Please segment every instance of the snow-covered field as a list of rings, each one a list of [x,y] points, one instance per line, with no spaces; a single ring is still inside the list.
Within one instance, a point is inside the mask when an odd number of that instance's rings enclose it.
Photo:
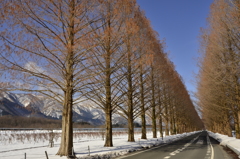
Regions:
[[[218,133],[215,133],[208,131],[209,135],[210,136],[214,138],[220,142],[221,143],[219,144],[227,147],[234,151],[238,156],[239,154],[239,159],[240,157],[240,139],[236,139],[235,137],[228,137],[227,135],[223,135]]]
[[[197,132],[195,132],[180,134],[164,137],[163,140],[160,138],[152,138],[152,133],[150,130],[147,134],[148,138],[149,139],[145,140],[140,139],[141,137],[140,129],[136,130],[135,135],[135,142],[127,142],[127,133],[125,129],[118,129],[113,132],[113,147],[104,147],[104,133],[101,129],[95,130],[87,130],[75,131],[74,136],[74,152],[78,158],[93,158],[89,156],[109,156],[114,157],[126,154],[133,151],[139,150],[145,148],[149,148],[155,145],[171,142],[190,135]],[[46,159],[46,155],[45,152],[47,152],[49,159],[66,159],[67,157],[56,156],[60,143],[61,130],[55,130],[52,131],[48,130],[38,130],[12,131],[2,130],[0,133],[0,159],[25,159],[25,153],[27,158],[42,159]],[[235,137],[230,137],[216,133],[208,132],[210,136],[220,141],[221,144],[228,147],[240,156],[240,139],[236,139]],[[54,143],[54,147],[49,147],[49,140],[53,139]]]
[[[100,155],[98,156],[109,155],[113,157],[123,155],[132,151],[136,151],[136,150],[164,143],[172,142],[173,141],[192,134],[196,132],[175,135],[164,137],[163,140],[160,138],[152,138],[152,133],[149,131],[147,135],[149,140],[144,140],[140,139],[141,135],[140,131],[137,131],[135,135],[135,142],[127,142],[127,135],[126,130],[121,130],[114,131],[113,142],[114,147],[104,147],[103,132],[101,131],[94,131],[90,130],[80,131],[76,131],[74,135],[74,149],[75,153],[78,158],[88,158],[89,154],[92,156]],[[56,156],[59,147],[60,141],[60,130],[54,130],[53,132],[48,130],[31,130],[26,131],[0,131],[0,159],[10,159],[16,158],[21,159],[25,159],[25,153],[27,158],[42,159],[46,159],[45,151],[47,152],[49,159],[63,159],[67,157]],[[51,149],[49,146],[49,139],[53,138],[54,145]]]

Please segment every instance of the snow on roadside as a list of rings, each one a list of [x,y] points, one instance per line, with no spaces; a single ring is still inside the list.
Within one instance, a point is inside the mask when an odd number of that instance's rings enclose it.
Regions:
[[[135,151],[146,148],[151,148],[151,147],[165,143],[169,143],[182,138],[193,134],[198,132],[186,133],[168,136],[164,136],[163,140],[160,138],[152,138],[152,132],[149,131],[147,135],[149,139],[145,140],[140,139],[142,134],[138,133],[135,136],[136,142],[127,142],[127,134],[117,135],[113,136],[113,147],[104,147],[104,141],[101,136],[85,137],[78,137],[74,139],[74,151],[76,155],[79,159],[107,158],[119,156]],[[68,157],[62,157],[54,155],[57,153],[60,143],[60,138],[55,140],[52,148],[48,147],[48,141],[40,140],[36,140],[36,142],[32,141],[31,142],[27,141],[22,142],[16,141],[11,140],[11,143],[10,141],[5,139],[13,136],[12,135],[1,132],[1,136],[0,140],[3,141],[3,136],[5,140],[9,142],[0,142],[0,158],[5,159],[16,158],[23,159],[25,158],[24,154],[26,153],[27,158],[42,159],[46,159],[45,152],[46,151],[48,155],[49,159],[65,159]],[[90,151],[90,156],[88,155]],[[160,136],[160,134],[157,135]]]
[[[240,157],[240,139],[236,139],[236,137],[229,137],[226,135],[218,134],[220,133],[215,133],[208,131],[209,136],[210,136],[219,141],[221,143],[219,144],[227,147],[234,151],[238,156],[239,154],[239,159]]]
[[[165,143],[169,143],[180,139],[198,132],[192,132],[190,133],[186,133],[168,136],[164,136],[163,140],[160,138],[150,138],[146,140],[140,139],[141,135],[135,135],[135,139],[137,138],[136,142],[127,142],[127,136],[123,137],[125,138],[114,139],[113,143],[114,147],[103,147],[104,142],[100,143],[97,141],[92,141],[95,143],[88,142],[89,146],[90,145],[90,150],[91,152],[89,157],[88,155],[88,149],[84,148],[80,145],[75,144],[74,146],[77,148],[77,147],[81,147],[81,152],[80,152],[76,149],[76,156],[80,159],[86,159],[105,158],[110,158],[120,156],[125,154],[143,149],[145,149]],[[151,131],[150,133],[149,131],[148,136],[152,136],[152,135]],[[92,149],[91,147],[92,145],[93,147]]]

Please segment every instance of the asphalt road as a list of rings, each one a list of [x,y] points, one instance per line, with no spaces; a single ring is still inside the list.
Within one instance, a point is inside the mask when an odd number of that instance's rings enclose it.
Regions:
[[[117,158],[118,159],[233,159],[219,144],[217,141],[209,137],[206,131],[204,131],[187,137],[172,143],[166,145],[162,145],[154,148],[143,151],[141,151]]]

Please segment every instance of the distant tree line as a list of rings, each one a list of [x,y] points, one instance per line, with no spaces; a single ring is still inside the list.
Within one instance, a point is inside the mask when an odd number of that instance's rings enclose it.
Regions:
[[[45,129],[44,128],[48,129],[61,128],[61,120],[51,119],[42,118],[34,117],[26,117],[16,116],[7,115],[0,117],[0,128],[41,128]],[[74,122],[73,124],[73,128],[83,128],[92,127],[94,126],[86,122]]]
[[[128,120],[128,142],[134,142],[134,120],[140,116],[142,123],[142,139],[146,139],[146,116],[151,117],[153,137],[157,138],[157,127],[159,127],[160,133],[163,134],[163,122],[166,128],[166,135],[191,131],[202,129],[203,125],[197,113],[181,78],[175,69],[173,64],[168,58],[163,40],[160,40],[157,34],[152,28],[149,21],[134,0],[38,0],[34,1],[28,0],[1,0],[0,5],[0,39],[1,43],[0,50],[1,54],[0,58],[1,80],[1,89],[11,91],[21,91],[34,92],[55,100],[63,105],[62,122],[62,135],[61,144],[57,155],[66,156],[71,154],[73,146],[72,110],[75,104],[90,101],[105,112],[106,121],[105,126],[106,134],[104,146],[113,146],[112,137],[112,115],[116,112]]]
[[[201,69],[199,74],[198,89],[197,97],[199,101],[198,104],[201,108],[204,123],[207,129],[216,132],[231,136],[232,136],[232,130],[236,130],[236,137],[240,139],[240,17],[240,0],[214,0],[210,12],[208,19],[208,27],[202,30],[201,40],[202,48],[201,50],[202,54],[202,58],[200,61]]]

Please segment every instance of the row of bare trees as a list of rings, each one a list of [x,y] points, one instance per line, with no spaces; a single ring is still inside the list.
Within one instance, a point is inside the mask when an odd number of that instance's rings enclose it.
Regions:
[[[208,18],[208,27],[202,30],[202,39],[201,37],[202,51],[201,70],[199,74],[198,91],[197,95],[199,100],[199,105],[202,110],[203,118],[206,128],[212,131],[232,136],[232,130],[236,130],[236,137],[240,139],[240,60],[240,18],[240,0],[215,0],[211,6],[211,11]]]
[[[202,128],[202,123],[195,110],[181,78],[175,70],[174,66],[164,51],[164,42],[159,40],[156,32],[152,30],[150,23],[134,0],[93,0],[89,1],[83,0],[1,0],[0,5],[0,26],[1,54],[0,58],[1,80],[1,90],[35,92],[57,101],[63,105],[61,144],[57,155],[71,155],[73,144],[72,111],[74,105],[82,102],[89,101],[93,102],[95,106],[104,111],[106,116],[106,129],[105,146],[113,146],[112,137],[112,114],[117,113],[125,117],[128,122],[128,141],[134,141],[134,120],[139,117],[142,122],[142,138],[146,140],[146,116],[152,117],[153,137],[157,137],[157,125],[159,125],[160,133],[163,134],[163,122],[166,130],[166,135],[196,130]]]

